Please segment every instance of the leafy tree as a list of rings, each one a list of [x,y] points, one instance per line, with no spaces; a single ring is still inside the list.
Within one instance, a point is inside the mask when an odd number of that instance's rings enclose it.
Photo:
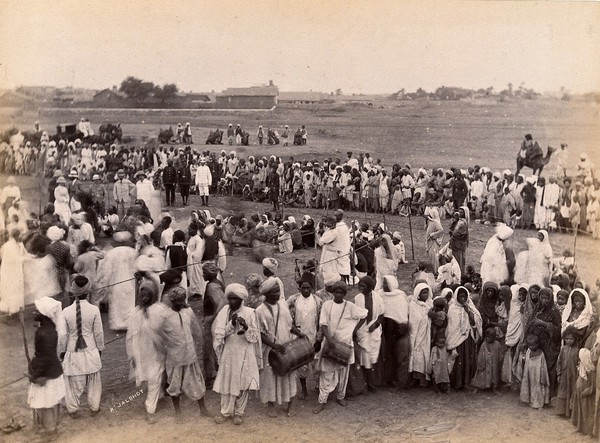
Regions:
[[[160,99],[162,103],[174,98],[178,92],[178,87],[174,84],[164,84],[162,87],[158,85],[154,86],[153,94],[156,98]]]
[[[121,84],[119,90],[124,93],[125,93],[127,97],[140,103],[144,101],[153,91],[155,86],[152,82],[147,82],[132,76],[128,76]]]

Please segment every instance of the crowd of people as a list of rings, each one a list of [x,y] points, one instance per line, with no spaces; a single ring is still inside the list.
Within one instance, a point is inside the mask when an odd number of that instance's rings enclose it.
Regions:
[[[155,423],[158,398],[170,396],[177,419],[181,420],[180,395],[198,402],[200,413],[211,416],[203,398],[210,387],[221,396],[220,412],[214,416],[215,422],[241,424],[251,391],[257,391],[270,416],[293,413],[292,400],[309,397],[309,383],[319,390],[313,413],[324,411],[334,390],[337,404],[347,406],[347,396],[373,392],[383,385],[400,389],[430,387],[440,394],[461,390],[515,390],[521,401],[541,410],[553,400],[555,413],[568,417],[580,432],[598,436],[600,421],[598,296],[600,279],[593,285],[583,283],[571,250],[556,257],[549,242],[549,231],[592,225],[589,209],[599,198],[592,168],[578,168],[574,187],[536,181],[533,204],[525,197],[527,186],[509,172],[493,173],[486,167],[412,172],[409,165],[395,165],[389,173],[367,154],[340,160],[284,162],[276,157],[239,159],[235,152],[211,159],[210,153],[173,149],[153,151],[151,164],[118,168],[110,196],[102,182],[108,177],[94,173],[90,189],[84,186],[78,168],[69,166],[68,182],[59,170],[50,182],[49,202],[40,216],[27,211],[13,178],[1,193],[4,225],[0,250],[0,309],[3,321],[14,326],[14,317],[33,302],[37,324],[35,354],[30,364],[28,402],[40,427],[52,434],[56,432],[61,402],[74,419],[79,415],[79,398],[86,388],[91,412],[98,413],[102,392],[100,373],[104,344],[101,311],[106,309],[109,329],[126,332],[127,356],[137,385],[145,383],[147,421]],[[424,216],[426,253],[414,273],[408,268],[401,232],[390,232],[385,223],[347,222],[345,210],[366,210]],[[207,209],[209,193],[218,191],[221,180],[241,181],[244,170],[254,186],[265,186],[274,209],[263,213],[214,215]],[[310,261],[294,275],[299,293],[286,295],[274,248],[284,254],[302,248],[320,248],[319,261]],[[249,246],[262,272],[243,276],[244,283],[223,284],[229,247]],[[190,192],[198,191],[205,208],[191,211],[186,230],[173,229],[176,185],[186,206]],[[308,213],[299,221],[284,214],[287,196],[301,192],[306,208],[328,207],[333,211],[317,223]],[[468,253],[471,220],[496,225],[480,259]],[[285,355],[297,340],[310,343],[303,366],[282,372],[273,363],[274,357]],[[538,229],[536,236],[527,240],[527,250],[515,254],[508,242],[517,227]],[[569,217],[562,217],[561,201],[569,201]],[[505,208],[516,195],[523,197],[511,210]],[[401,189],[398,206],[392,206],[398,185]],[[351,298],[349,287],[356,284],[359,292]],[[322,182],[341,192],[325,192]],[[451,218],[449,231],[443,229],[444,218]],[[199,315],[189,307],[197,302],[201,306]],[[399,278],[412,286],[400,289]],[[160,187],[165,189],[166,201],[161,199]]]
[[[48,190],[52,197],[57,180],[76,178],[79,182],[92,181],[97,184],[122,183],[121,177],[127,180],[129,191],[142,182],[139,198],[149,205],[153,192],[164,190],[166,198],[164,203],[156,196],[154,208],[174,205],[176,189],[180,192],[182,205],[188,205],[189,194],[199,194],[207,206],[209,194],[236,195],[257,201],[270,201],[275,211],[283,207],[298,207],[353,210],[402,216],[423,215],[426,207],[433,206],[441,208],[441,218],[451,218],[459,206],[466,205],[474,221],[488,225],[502,222],[514,228],[556,230],[591,234],[595,238],[600,238],[600,178],[595,177],[595,166],[584,152],[575,167],[573,175],[567,177],[568,159],[567,145],[562,143],[556,170],[547,177],[516,174],[509,170],[493,171],[487,166],[474,165],[465,169],[453,168],[414,169],[408,164],[397,163],[388,168],[368,153],[358,155],[348,152],[346,159],[334,158],[300,160],[250,155],[246,158],[233,151],[216,153],[209,150],[198,151],[189,146],[169,146],[137,147],[92,145],[76,140],[67,144],[42,142],[40,154],[31,145],[13,152],[25,152],[22,158],[32,158],[27,164],[36,165],[34,159],[42,155],[53,179]],[[106,215],[113,200],[104,193],[94,196],[96,185],[87,190],[68,183],[69,201],[91,199],[100,216]],[[114,200],[121,219],[134,200],[125,195]],[[0,164],[4,166],[3,172],[16,172],[14,159],[9,154]],[[0,155],[12,151],[0,148]],[[237,142],[233,135],[232,144]]]

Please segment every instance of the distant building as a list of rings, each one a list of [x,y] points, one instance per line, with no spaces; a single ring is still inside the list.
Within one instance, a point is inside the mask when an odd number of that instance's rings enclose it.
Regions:
[[[316,104],[323,103],[328,100],[328,96],[321,92],[315,92],[311,91],[307,92],[299,92],[292,91],[288,92],[280,92],[278,98],[278,103],[283,104]]]
[[[212,101],[209,94],[201,93],[189,93],[183,94],[177,100],[181,107],[186,108],[192,109],[201,108],[207,108],[211,106]]]
[[[256,86],[244,88],[228,88],[221,93],[216,95],[215,108],[220,109],[270,109],[277,105],[279,92],[277,87],[272,82],[267,86]]]
[[[456,87],[447,87],[443,86],[438,88],[437,88],[434,94],[435,99],[440,100],[458,100],[471,97],[473,96],[473,90]]]
[[[126,96],[115,87],[111,88],[113,89],[107,88],[100,91],[94,95],[92,100],[94,105],[98,106],[111,107],[117,107],[120,105],[124,105],[128,102]]]
[[[35,99],[28,95],[18,91],[8,90],[0,93],[0,107],[11,107],[20,108],[34,106],[35,104]]]
[[[24,94],[28,96],[37,98],[38,100],[43,99],[51,99],[55,95],[58,88],[51,86],[21,86],[16,88],[17,92]]]

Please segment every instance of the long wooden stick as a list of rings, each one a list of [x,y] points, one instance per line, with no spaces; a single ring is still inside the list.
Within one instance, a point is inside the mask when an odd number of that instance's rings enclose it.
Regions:
[[[19,317],[21,326],[23,341],[25,353],[25,355],[29,366],[31,359],[29,352],[27,339],[24,320],[24,315],[22,309],[19,313]]]
[[[411,241],[412,259],[415,260],[414,245],[413,235],[412,230],[411,213],[411,209],[409,208],[408,218],[409,222],[409,226]]]

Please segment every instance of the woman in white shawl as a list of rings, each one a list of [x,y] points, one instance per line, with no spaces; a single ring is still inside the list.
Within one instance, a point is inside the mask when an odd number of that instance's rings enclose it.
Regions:
[[[335,228],[335,219],[331,217],[326,217],[324,223],[326,227],[324,232],[318,240],[318,243],[322,248],[320,260],[320,266],[324,281],[329,281],[331,280],[336,281],[340,279],[337,262],[338,253],[335,247],[335,241],[338,235],[338,232]]]
[[[472,379],[476,372],[477,366],[477,343],[482,336],[482,318],[471,299],[468,291],[464,286],[459,286],[454,292],[448,310],[448,325],[446,331],[446,346],[449,351],[455,351],[455,362],[450,377],[450,383],[452,388],[456,390],[460,390],[470,385]]]
[[[376,284],[375,289],[381,289],[383,282],[383,277],[387,275],[391,275],[395,276],[398,268],[398,262],[396,253],[396,249],[391,240],[390,236],[386,234],[381,235],[380,245],[374,250],[376,277]]]
[[[428,313],[432,306],[432,291],[429,285],[425,283],[420,283],[415,286],[409,305],[409,325],[411,349],[411,356],[409,362],[409,370],[415,382],[419,382],[421,386],[426,386],[429,377],[427,369],[428,368],[431,346],[431,320]]]
[[[508,280],[509,276],[509,272],[506,259],[506,254],[504,246],[504,242],[513,234],[513,229],[500,222],[496,227],[494,236],[489,239],[480,260],[481,266],[480,271],[482,282],[493,282],[499,285]]]
[[[426,245],[427,255],[436,273],[439,265],[438,256],[439,251],[442,244],[443,230],[438,209],[437,208],[429,206],[425,208],[426,226]]]
[[[409,379],[409,371],[408,366],[410,355],[410,339],[408,323],[409,313],[409,303],[406,294],[399,287],[397,279],[394,275],[383,276],[383,284],[382,289],[376,292],[381,296],[384,306],[384,316],[383,320],[382,331],[384,338],[384,349],[382,350],[384,357],[384,368],[383,381],[388,385],[394,385],[401,389],[405,389]]]
[[[198,297],[204,294],[206,283],[203,277],[202,265],[202,261],[205,249],[205,240],[200,236],[199,225],[195,223],[191,223],[188,229],[189,239],[187,243],[187,274],[189,283],[188,290],[188,297]]]
[[[372,369],[373,365],[377,363],[380,353],[382,332],[382,326],[384,315],[384,303],[379,293],[374,291],[375,282],[370,276],[365,276],[359,280],[358,285],[359,293],[355,296],[354,303],[361,308],[367,309],[368,312],[366,320],[356,332],[357,352],[358,362],[362,368],[364,368],[365,377],[369,391],[375,392]]]
[[[57,186],[54,191],[54,213],[58,215],[61,219],[63,223],[67,224],[71,217],[71,210],[69,204],[70,198],[68,190],[66,186],[66,179],[63,177],[59,177],[57,180]]]
[[[10,238],[0,249],[0,312],[4,314],[15,314],[24,308],[25,299],[24,262],[28,254],[23,244],[20,239],[20,231],[14,228],[10,233]]]
[[[517,346],[522,339],[523,335],[523,316],[521,309],[526,299],[528,291],[528,286],[515,284],[511,286],[511,297],[505,341],[507,347],[502,366],[501,377],[502,381],[510,385],[515,378],[515,374],[513,366],[513,360],[517,350]]]
[[[548,237],[548,233],[544,230],[539,230],[536,238],[530,238],[526,239],[529,249],[518,254],[515,267],[515,282],[519,284],[526,283],[530,285],[536,285],[543,287],[548,286],[551,272],[553,252]]]
[[[569,327],[573,329],[580,346],[583,346],[582,340],[586,333],[589,326],[593,324],[593,307],[588,294],[584,289],[576,288],[571,291],[562,314],[561,334]]]

